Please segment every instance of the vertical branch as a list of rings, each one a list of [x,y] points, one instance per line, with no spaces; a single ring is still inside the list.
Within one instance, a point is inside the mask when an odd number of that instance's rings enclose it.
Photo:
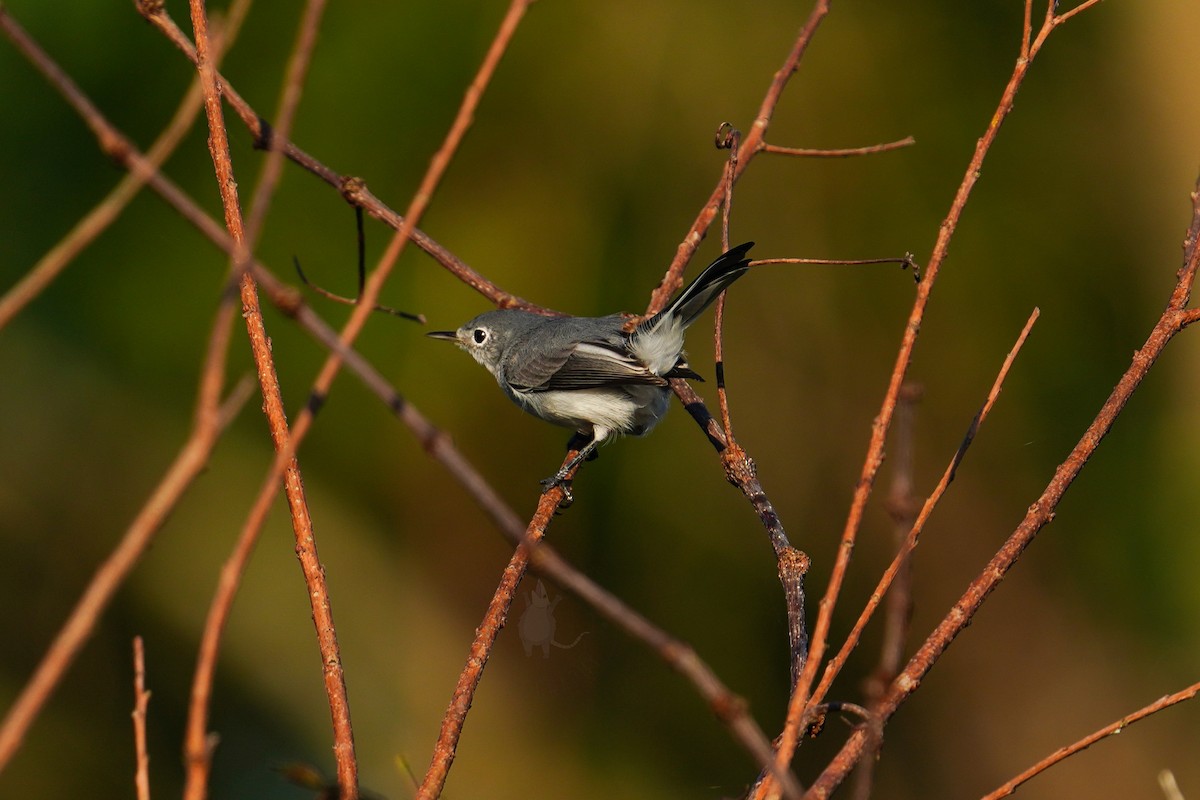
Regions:
[[[135,775],[135,784],[137,800],[150,800],[149,767],[149,758],[146,745],[146,727],[147,711],[150,693],[145,687],[145,672],[143,640],[139,635],[133,638],[135,708],[131,715],[134,729],[136,768]]]
[[[784,590],[788,626],[790,685],[795,686],[808,655],[808,645],[804,606],[805,602],[804,579],[810,565],[808,557],[791,545],[772,504],[762,489],[753,460],[733,435],[725,378],[723,342],[723,324],[726,293],[722,291],[716,302],[714,329],[714,348],[716,379],[723,440],[720,452],[727,479],[750,500],[768,533],[777,558],[778,575]],[[723,251],[730,248],[730,223],[733,194],[741,151],[741,133],[728,123],[723,123],[718,130],[716,140],[717,149],[730,149],[722,183],[724,193],[721,237]]]
[[[308,0],[290,57],[272,132],[277,132],[286,139],[290,135],[327,0]],[[274,192],[282,173],[285,153],[272,145],[264,162],[252,201],[247,226],[247,248],[251,250],[262,230]]]
[[[276,451],[290,447],[288,426],[254,280],[247,269],[249,258],[215,70],[211,58],[204,0],[189,0],[199,70],[209,126],[209,147],[221,196],[227,230],[234,243],[234,274],[239,284],[245,322],[264,400],[264,409]],[[296,550],[307,584],[322,661],[325,686],[332,716],[338,781],[344,800],[355,800],[358,794],[357,771],[348,698],[328,592],[321,566],[297,460],[290,457],[283,479],[297,545]],[[198,800],[204,796],[210,753],[206,736],[189,735],[185,747],[188,776],[185,797]]]
[[[742,134],[728,123],[723,123],[718,130],[716,141],[717,149],[729,149],[730,153],[725,170],[723,212],[721,235],[722,253],[730,249],[730,225],[734,179],[737,169],[739,144]],[[726,441],[731,443],[734,441],[725,380],[723,341],[723,324],[726,292],[722,291],[716,300],[714,328],[714,359],[719,408],[721,413],[722,427]]]

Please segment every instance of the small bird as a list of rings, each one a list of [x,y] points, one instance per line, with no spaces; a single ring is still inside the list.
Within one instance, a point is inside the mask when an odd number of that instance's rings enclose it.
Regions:
[[[431,331],[427,336],[455,343],[489,370],[507,396],[525,411],[548,422],[573,429],[588,442],[555,475],[541,482],[548,488],[558,485],[569,490],[567,475],[605,440],[617,435],[644,436],[663,418],[669,405],[669,378],[703,379],[688,366],[683,350],[685,331],[712,302],[750,267],[746,254],[754,242],[746,242],[722,254],[662,310],[627,332],[626,317],[619,314],[592,318],[566,316],[551,317],[520,310],[495,310],[479,315],[454,331]]]

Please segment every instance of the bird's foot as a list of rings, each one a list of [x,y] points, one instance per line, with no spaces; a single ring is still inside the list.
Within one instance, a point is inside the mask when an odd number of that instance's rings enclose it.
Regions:
[[[559,506],[560,510],[570,507],[574,501],[572,490],[572,481],[566,478],[565,474],[561,472],[554,476],[544,479],[540,482],[543,488],[543,493],[548,492],[555,488],[561,488],[563,494],[563,498]]]

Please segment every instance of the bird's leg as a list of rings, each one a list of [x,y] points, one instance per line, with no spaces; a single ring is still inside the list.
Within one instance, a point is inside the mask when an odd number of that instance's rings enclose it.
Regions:
[[[566,477],[585,460],[590,459],[601,441],[594,432],[588,442],[580,448],[572,458],[560,468],[554,476],[541,481],[542,487],[547,491],[557,486],[562,488],[564,492],[564,505],[568,505],[573,502],[573,498],[570,485],[571,481]],[[571,440],[573,445],[584,434],[578,434]]]
[[[594,436],[576,431],[570,438],[567,443],[566,448],[568,452],[573,450],[577,451],[583,449]],[[593,449],[586,459],[589,462],[596,460],[599,455],[598,449]]]

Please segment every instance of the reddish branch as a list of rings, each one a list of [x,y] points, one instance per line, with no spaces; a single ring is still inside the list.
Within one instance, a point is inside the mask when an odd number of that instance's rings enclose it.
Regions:
[[[442,722],[429,767],[416,793],[417,800],[431,800],[440,796],[455,757],[458,741],[475,693],[499,632],[504,626],[517,589],[528,566],[530,549],[543,540],[549,523],[563,498],[562,488],[556,487],[542,495],[522,542],[517,546],[503,573],[470,648],[466,665],[460,675]]]
[[[882,153],[914,145],[916,140],[911,136],[896,141],[853,148],[824,149],[785,147],[761,142],[758,151],[781,155],[816,158],[841,158]]]
[[[1185,239],[1185,260],[1177,275],[1177,281],[1166,308],[1144,345],[1134,355],[1131,364],[1069,456],[1060,466],[1039,499],[1030,506],[1024,519],[912,658],[874,710],[881,723],[886,721],[919,685],[932,666],[970,622],[989,595],[999,584],[1043,527],[1050,522],[1061,499],[1112,427],[1121,411],[1172,338],[1200,317],[1200,310],[1187,308],[1200,260],[1200,184],[1199,180],[1192,196],[1192,221]],[[838,755],[810,790],[809,795],[816,798],[829,797],[861,755],[865,742],[864,731],[858,730],[851,736]]]
[[[222,635],[242,576],[263,521],[259,520],[244,527],[234,550],[221,569],[218,584],[202,631],[193,681],[185,739],[188,769],[185,797],[199,799],[206,796],[212,746],[206,727]],[[357,781],[349,709],[323,573],[310,525],[297,529],[297,554],[309,588],[310,601],[315,607],[313,616],[324,665],[323,672],[333,722],[339,786],[347,787],[346,796],[355,796]],[[324,0],[310,0],[306,7],[289,66],[277,118],[280,131],[290,131],[324,7]],[[242,248],[234,247],[234,255],[251,251],[281,173],[282,155],[274,151],[266,158],[252,201],[252,221]],[[234,265],[245,295],[249,278],[245,262]],[[279,456],[280,472],[272,476],[272,487],[277,487],[284,468],[293,466],[289,457]],[[299,519],[307,518],[306,506]],[[288,453],[286,445],[277,450]]]
[[[1049,3],[1045,22],[1036,39],[1030,39],[1029,10],[1032,0],[1027,0],[1026,19],[1020,55],[998,105],[977,145],[947,214],[941,225],[905,328],[896,361],[880,411],[874,422],[868,450],[854,495],[826,592],[819,604],[817,619],[812,634],[812,650],[800,683],[789,704],[787,724],[779,746],[779,763],[790,762],[801,732],[811,717],[813,709],[809,694],[828,645],[830,625],[856,542],[865,507],[884,456],[884,449],[901,388],[906,378],[917,338],[932,291],[949,250],[949,245],[982,168],[983,162],[1013,106],[1015,98],[1033,60],[1051,32],[1075,12],[1055,16],[1053,2]],[[1096,0],[1087,0],[1080,8],[1092,5]]]
[[[1019,786],[1058,763],[1098,742],[1103,739],[1121,733],[1129,726],[1143,719],[1181,702],[1195,698],[1200,692],[1200,681],[1180,691],[1162,698],[1098,730],[1070,745],[1064,746],[992,792],[984,796],[983,800],[994,800],[1012,795]]]
[[[775,74],[749,132],[741,139],[734,168],[728,173],[728,184],[735,183],[761,148],[776,107],[789,80],[799,67],[799,63],[818,27],[829,10],[829,0],[817,0],[783,64]],[[652,293],[646,314],[650,315],[662,309],[682,283],[682,274],[718,213],[726,196],[727,179],[724,174],[677,249],[676,254],[661,282]]]
[[[405,220],[371,193],[362,179],[342,175],[310,155],[271,129],[225,78],[218,75],[223,96],[253,136],[257,146],[282,151],[287,158],[339,190],[343,197],[393,229],[400,230]],[[501,289],[418,228],[412,227],[409,238],[450,272],[500,307],[519,307],[537,310],[536,306]],[[196,49],[169,16],[161,0],[134,0],[139,12],[191,60],[196,62]]]
[[[245,246],[245,235],[215,69],[210,58],[206,15],[203,0],[190,0],[190,9],[196,44],[197,60],[209,129],[208,141],[224,212],[226,227],[235,246],[233,259],[242,303],[242,310],[264,402],[264,411],[276,451],[289,448],[289,430],[269,341],[264,325],[255,282],[247,267],[249,256]],[[357,798],[357,771],[348,699],[326,581],[316,549],[316,542],[298,463],[292,455],[282,478],[296,542],[296,550],[307,586],[322,662],[325,686],[333,721],[335,758],[338,782],[345,800]],[[184,797],[196,800],[204,796],[210,755],[207,737],[189,735],[185,744],[188,779]]]
[[[203,470],[219,435],[245,399],[245,392],[235,392],[223,406],[220,401],[229,328],[227,312],[218,311],[201,375],[192,433],[112,553],[101,564],[35,670],[0,724],[0,770],[5,766],[21,743],[24,735],[92,631],[97,620],[194,478]],[[104,149],[117,156],[130,152],[129,142],[112,129],[81,91],[9,16],[6,9],[0,6],[0,27],[32,64],[56,86],[88,122]],[[152,176],[158,174],[143,160],[132,170],[136,176]]]
[[[133,640],[134,664],[134,682],[135,708],[131,715],[133,722],[135,746],[135,785],[137,800],[150,800],[149,767],[149,758],[146,745],[146,726],[147,712],[150,693],[145,687],[145,668],[143,639],[136,635]]]
[[[892,478],[886,502],[887,510],[893,522],[893,536],[896,546],[898,567],[891,585],[885,594],[885,608],[878,666],[865,682],[863,691],[868,708],[876,704],[902,667],[911,620],[912,606],[913,560],[910,553],[901,555],[916,521],[920,503],[914,492],[915,411],[922,392],[918,384],[908,383],[901,390],[893,432],[892,465]],[[872,723],[868,729],[871,736],[867,750],[857,766],[852,796],[860,800],[867,800],[872,794],[878,752],[882,745],[882,729]],[[865,722],[874,723],[868,710]]]

